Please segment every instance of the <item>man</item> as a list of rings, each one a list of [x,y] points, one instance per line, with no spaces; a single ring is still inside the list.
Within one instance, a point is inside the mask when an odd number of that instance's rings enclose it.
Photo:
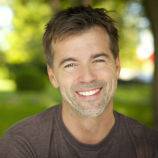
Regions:
[[[49,78],[53,86],[60,89],[62,100],[61,106],[56,106],[49,109],[18,124],[10,129],[4,138],[1,140],[0,151],[1,158],[128,158],[158,158],[158,133],[145,127],[133,120],[113,111],[113,99],[117,84],[120,68],[118,41],[118,33],[113,21],[107,14],[104,9],[94,9],[90,7],[81,7],[67,9],[58,13],[47,25],[43,40],[47,61],[47,65]]]

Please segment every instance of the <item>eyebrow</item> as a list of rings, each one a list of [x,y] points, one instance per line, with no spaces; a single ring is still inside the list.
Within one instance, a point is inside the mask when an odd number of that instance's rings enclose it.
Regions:
[[[69,61],[73,62],[72,61],[76,62],[77,60],[73,58],[66,58],[62,60],[61,61],[59,64],[60,67],[62,65],[66,62],[71,62]]]

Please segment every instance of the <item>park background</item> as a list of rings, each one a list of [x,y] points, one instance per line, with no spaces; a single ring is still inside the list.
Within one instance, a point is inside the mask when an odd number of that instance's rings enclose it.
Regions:
[[[47,75],[46,65],[42,43],[42,38],[45,27],[45,25],[53,14],[60,10],[72,6],[81,5],[91,5],[94,7],[100,7],[105,8],[110,11],[109,13],[115,20],[119,31],[120,39],[120,56],[122,69],[121,71],[118,88],[114,101],[114,106],[115,110],[133,118],[146,125],[146,126],[158,129],[158,47],[158,0],[51,0],[0,0],[0,136],[2,136],[10,126],[25,118],[38,113],[49,107],[60,103],[61,98],[59,92],[50,85]]]

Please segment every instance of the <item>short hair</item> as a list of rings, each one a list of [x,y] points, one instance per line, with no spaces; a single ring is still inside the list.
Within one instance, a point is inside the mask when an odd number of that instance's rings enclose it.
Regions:
[[[43,38],[43,44],[47,62],[48,65],[51,66],[53,65],[53,52],[52,47],[53,49],[52,43],[57,41],[58,40],[62,40],[69,36],[77,34],[85,31],[93,27],[98,26],[99,26],[106,30],[110,38],[110,48],[115,59],[118,55],[119,54],[118,37],[118,31],[114,24],[115,24],[114,20],[106,13],[108,13],[106,9],[100,8],[93,8],[89,6],[79,6],[77,7],[73,7],[63,10],[59,12],[52,18],[51,19],[46,26],[45,32]]]

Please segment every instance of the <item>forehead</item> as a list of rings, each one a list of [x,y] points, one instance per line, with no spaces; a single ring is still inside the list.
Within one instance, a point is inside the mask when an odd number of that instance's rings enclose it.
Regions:
[[[66,37],[62,40],[57,40],[56,42],[52,42],[54,57],[55,58],[70,56],[70,55],[75,57],[76,56],[83,57],[81,56],[91,55],[96,53],[103,52],[110,53],[112,56],[110,48],[110,39],[105,29],[101,28],[102,27],[95,26],[83,32]]]

